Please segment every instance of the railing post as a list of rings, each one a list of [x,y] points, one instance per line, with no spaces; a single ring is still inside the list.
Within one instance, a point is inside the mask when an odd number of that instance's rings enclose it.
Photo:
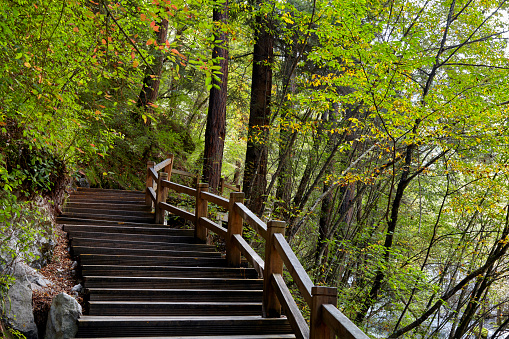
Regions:
[[[153,180],[149,170],[155,166],[155,162],[153,161],[149,161],[147,162],[146,181],[146,188],[145,201],[147,206],[152,206],[152,200],[150,196],[150,194],[148,190],[149,187],[153,187]]]
[[[224,191],[224,177],[222,177],[220,178],[219,191],[220,195],[222,195]]]
[[[172,154],[170,154],[169,157],[171,159],[171,163],[164,168],[164,172],[168,173],[168,178],[165,180],[171,181],[171,177],[172,171],[174,160],[174,155]]]
[[[275,239],[274,234],[278,233],[285,234],[286,222],[272,220],[267,223],[267,236],[265,250],[265,258],[263,294],[263,317],[274,318],[279,318],[281,315],[281,305],[278,299],[271,282],[272,276],[274,274],[283,274],[283,261],[274,244]]]
[[[166,202],[167,197],[168,193],[168,189],[167,187],[163,187],[162,182],[163,180],[167,180],[168,176],[168,173],[164,172],[160,172],[158,177],[157,188],[156,196],[155,213],[155,220],[156,224],[158,224],[163,223],[164,219],[164,210],[160,210],[160,205],[159,207],[160,202]]]
[[[205,243],[207,242],[208,229],[200,225],[199,220],[202,217],[208,217],[208,201],[201,198],[201,192],[208,192],[208,187],[209,187],[208,183],[198,183],[197,185],[195,209],[195,237]]]
[[[242,235],[243,229],[243,219],[241,215],[235,211],[235,203],[239,202],[240,203],[244,202],[244,192],[231,192],[230,195],[228,213],[228,224],[226,242],[226,257],[228,266],[233,267],[239,267],[241,263],[241,253],[239,247],[238,249],[233,240],[233,235],[238,234]]]
[[[337,288],[333,287],[318,286],[314,286],[311,290],[312,298],[310,326],[310,339],[333,339],[334,335],[332,332],[323,321],[322,314],[322,304],[331,304],[335,306],[337,305]]]

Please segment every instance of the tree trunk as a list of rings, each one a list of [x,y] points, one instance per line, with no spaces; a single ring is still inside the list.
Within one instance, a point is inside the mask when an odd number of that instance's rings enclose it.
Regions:
[[[258,14],[256,21],[258,28],[254,50],[249,121],[247,146],[245,164],[243,186],[247,201],[247,206],[253,211],[257,213],[262,210],[263,198],[267,183],[266,177],[267,171],[268,149],[267,141],[268,137],[271,111],[270,107],[271,99],[272,75],[273,49],[273,42],[274,38],[270,32],[270,22],[265,18]]]
[[[220,66],[220,70],[221,74],[218,79],[213,78],[211,82],[213,86],[210,91],[209,105],[205,135],[205,144],[203,164],[203,180],[208,183],[212,192],[217,193],[220,183],[226,126],[226,119],[227,85],[228,73],[228,52],[227,48],[228,40],[227,34],[219,30],[214,33],[215,42],[220,41],[219,46],[215,46],[213,50],[213,56],[215,64]],[[228,18],[228,0],[222,3],[222,8],[218,6],[213,8],[213,22],[219,22],[226,23]]]

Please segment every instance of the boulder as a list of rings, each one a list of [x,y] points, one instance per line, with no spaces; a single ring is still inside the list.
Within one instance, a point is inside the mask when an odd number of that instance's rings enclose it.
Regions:
[[[10,288],[7,294],[8,298],[5,303],[3,311],[5,316],[6,322],[8,326],[19,331],[28,339],[38,339],[38,331],[34,319],[32,308],[32,292],[30,282],[26,280],[17,280]]]
[[[78,319],[82,314],[82,309],[78,302],[72,297],[64,293],[60,293],[53,299],[48,318],[45,335],[45,339],[64,339],[73,338],[76,334],[78,330]]]

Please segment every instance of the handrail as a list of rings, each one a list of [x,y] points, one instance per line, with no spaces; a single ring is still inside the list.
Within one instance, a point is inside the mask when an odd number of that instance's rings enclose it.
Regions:
[[[195,174],[190,173],[190,172],[174,169],[172,170],[172,174],[176,174],[190,177],[197,177],[197,175]]]
[[[161,182],[162,186],[165,187],[172,189],[177,192],[187,194],[187,195],[195,197],[196,195],[197,190],[193,188],[192,188],[182,185],[172,182],[165,180]]]
[[[149,168],[149,173],[151,176],[153,180],[157,181],[158,179],[158,175],[157,170],[156,172],[154,166],[153,168]]]
[[[291,324],[295,332],[297,338],[305,339],[309,338],[309,328],[305,319],[302,315],[297,305],[284,281],[283,277],[279,274],[274,274],[272,277],[272,284],[274,287],[279,300],[281,301],[286,312],[287,317]]]
[[[207,218],[203,217],[199,218],[198,223],[202,223],[201,227],[202,226],[204,226],[215,233],[224,238],[226,237],[227,233],[227,229],[220,226],[216,223]]]
[[[342,339],[369,339],[369,337],[364,333],[350,320],[333,305],[329,304],[324,304],[322,312],[324,322]]]
[[[263,315],[270,317],[280,317],[282,306],[298,339],[331,339],[336,335],[342,339],[369,339],[366,335],[336,308],[337,296],[336,288],[315,286],[284,237],[285,223],[278,221],[271,221],[266,224],[244,205],[244,194],[240,192],[232,192],[229,199],[208,192],[208,185],[199,183],[193,188],[171,182],[171,174],[185,175],[198,178],[197,176],[185,171],[173,170],[173,155],[158,164],[147,162],[146,199],[147,205],[155,204],[156,222],[161,222],[165,210],[191,221],[195,224],[195,236],[206,243],[208,229],[226,239],[226,257],[229,266],[237,266],[241,264],[241,253],[264,279]],[[283,265],[287,268],[297,285],[300,292],[311,309],[311,324],[309,328],[282,277]],[[262,237],[266,240],[265,253],[265,261],[256,253],[242,237],[243,222],[247,223]],[[166,202],[168,189],[195,197],[195,214],[191,213]],[[224,228],[208,218],[208,202],[210,202],[228,210],[228,229]],[[157,174],[163,168],[168,172]],[[155,182],[158,189],[153,189]]]
[[[267,226],[251,211],[243,204],[239,203],[236,203],[235,206],[237,213],[241,214],[244,220],[259,234],[265,239],[267,240]]]
[[[302,295],[308,304],[311,305],[312,301],[312,297],[311,290],[314,285],[309,276],[298,259],[288,243],[282,234],[279,233],[274,235],[275,239],[275,246],[283,260],[286,267],[296,283]]]
[[[156,202],[156,193],[152,187],[148,187],[150,188],[147,188],[148,193],[150,197],[153,202]]]
[[[187,220],[194,221],[194,215],[180,208],[171,205],[165,202],[160,202],[160,209],[163,210],[168,211],[181,217]]]
[[[241,187],[240,184],[236,184],[234,185],[227,183],[224,177],[221,177],[220,180],[219,189],[219,193],[222,195],[224,191],[224,188],[228,188],[230,190],[234,192],[239,192],[241,191]]]
[[[224,208],[228,208],[229,200],[211,193],[207,192],[201,192],[201,198],[213,203]]]
[[[242,236],[238,234],[234,234],[234,239],[237,245],[240,249],[242,253],[246,258],[253,266],[256,270],[259,276],[263,278],[263,274],[265,265],[263,260],[249,245],[242,237]]]
[[[172,164],[173,160],[173,158],[171,157],[167,159],[166,159],[161,162],[157,164],[153,167],[156,172],[158,172],[162,169],[166,167],[171,164]],[[175,171],[174,169],[173,172]]]

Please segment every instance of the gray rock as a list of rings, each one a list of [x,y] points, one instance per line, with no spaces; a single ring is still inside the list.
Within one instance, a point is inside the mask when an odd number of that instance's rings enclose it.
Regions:
[[[27,280],[17,280],[11,287],[7,293],[8,299],[4,307],[4,311],[7,325],[19,331],[28,339],[38,339],[38,333],[32,310],[32,292],[30,284]]]
[[[90,183],[86,177],[83,177],[79,179],[77,185],[79,187],[86,188],[90,188]]]
[[[82,314],[82,309],[78,302],[73,298],[65,293],[61,293],[54,298],[50,310],[46,327],[45,339],[64,339],[73,338],[76,334],[78,330],[78,325],[77,320]]]
[[[82,285],[80,284],[75,285],[72,289],[72,291],[80,292],[82,289]]]

